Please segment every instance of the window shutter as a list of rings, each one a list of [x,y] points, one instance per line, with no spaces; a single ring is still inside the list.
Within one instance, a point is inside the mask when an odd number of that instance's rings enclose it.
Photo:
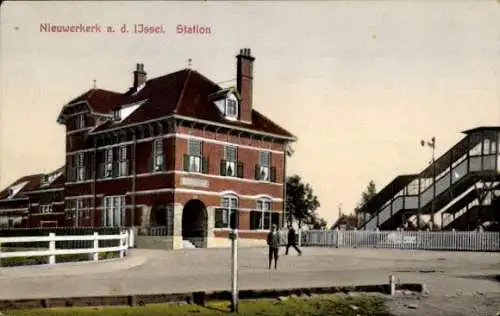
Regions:
[[[202,173],[207,174],[208,174],[208,158],[206,157],[202,157]]]
[[[255,167],[255,178],[256,180],[260,180],[260,166],[257,164]]]
[[[270,170],[270,181],[272,182],[276,182],[276,167],[271,167]]]
[[[220,175],[225,176],[226,176],[226,160],[222,159],[221,161],[220,168]]]
[[[243,163],[240,161],[238,161],[237,164],[237,176],[238,178],[242,178],[244,177],[243,172],[244,171],[243,168]]]
[[[183,156],[183,170],[185,171],[189,171],[189,155],[185,154]]]
[[[230,217],[229,215],[230,221],[230,228],[233,229],[238,229],[239,227],[239,213],[237,209],[230,209]]]
[[[150,156],[148,159],[148,170],[149,172],[153,172],[154,170],[154,156]]]

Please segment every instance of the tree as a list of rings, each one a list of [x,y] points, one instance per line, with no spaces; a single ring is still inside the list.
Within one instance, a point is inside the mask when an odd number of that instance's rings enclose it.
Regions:
[[[321,230],[326,229],[328,225],[327,221],[323,218],[319,217],[316,217],[314,222],[310,228],[316,230]]]
[[[286,210],[296,221],[297,219],[300,229],[304,223],[312,228],[317,227],[326,227],[326,221],[318,216],[319,215],[315,212],[318,207],[320,207],[320,203],[316,195],[314,195],[313,190],[309,183],[304,183],[299,175],[294,175],[287,178],[286,189]]]
[[[355,214],[357,215],[362,207],[376,195],[377,193],[375,182],[372,180],[370,180],[364,192],[362,192],[361,199],[361,201],[360,201],[355,209]]]

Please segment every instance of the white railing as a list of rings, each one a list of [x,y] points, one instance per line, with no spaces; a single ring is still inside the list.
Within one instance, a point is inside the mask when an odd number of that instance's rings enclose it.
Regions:
[[[432,187],[435,186],[436,190],[435,194],[437,196],[449,189],[451,185],[456,183],[471,172],[484,171],[493,171],[494,161],[496,159],[500,160],[500,155],[487,155],[480,157],[470,157],[469,160],[461,158],[461,163],[447,170],[441,175],[428,187],[420,192],[419,198],[421,207],[423,207],[432,201],[433,197],[433,192]],[[365,229],[375,229],[377,226],[377,216],[378,218],[378,225],[381,225],[391,217],[391,209],[389,204],[389,206],[379,210],[364,226]],[[395,214],[402,209],[402,204],[400,203],[396,205],[396,202],[401,202],[403,197],[397,197],[394,202],[392,214]],[[483,164],[481,164],[481,159],[483,159]],[[449,176],[451,172],[452,177]]]
[[[447,215],[443,217],[443,220],[442,227],[445,228],[450,224],[460,217],[464,214],[468,212],[472,207],[480,205],[476,197],[474,199],[461,209],[457,212],[453,214],[445,214]]]
[[[427,250],[468,251],[500,251],[500,232],[488,232],[466,231],[468,232],[446,231],[435,232],[429,231],[348,231],[337,230],[313,231],[310,230],[302,232],[302,246],[346,248],[387,248],[404,249]],[[286,232],[282,232],[282,241],[286,244]]]
[[[125,256],[127,251],[132,245],[129,230],[116,235],[100,235],[96,232],[92,235],[72,235],[58,236],[54,233],[50,233],[46,236],[20,237],[0,237],[0,245],[5,244],[16,244],[29,243],[48,242],[48,249],[39,250],[3,252],[0,246],[0,260],[3,258],[24,257],[30,257],[43,256],[48,257],[48,264],[56,264],[56,255],[85,254],[92,255],[92,261],[99,261],[99,253],[112,252],[119,252],[121,259]],[[56,249],[56,241],[93,241],[93,247],[89,248],[69,249]],[[119,246],[111,247],[99,247],[99,240],[119,240]]]

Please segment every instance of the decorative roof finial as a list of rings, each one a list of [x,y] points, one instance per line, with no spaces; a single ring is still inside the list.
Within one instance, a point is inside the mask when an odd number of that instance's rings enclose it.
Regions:
[[[93,89],[96,89],[96,81],[94,78],[93,83]]]
[[[192,59],[190,57],[188,60],[188,68],[191,68],[192,63]]]

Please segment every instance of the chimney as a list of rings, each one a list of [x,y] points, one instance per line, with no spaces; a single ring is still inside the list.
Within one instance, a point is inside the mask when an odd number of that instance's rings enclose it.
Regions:
[[[252,114],[253,81],[253,63],[255,58],[251,56],[251,50],[248,48],[244,48],[240,50],[240,54],[236,56],[237,60],[237,90],[240,95],[241,99],[239,111],[239,119],[242,121],[251,122]]]
[[[145,83],[147,79],[147,74],[144,70],[144,64],[139,64],[139,62],[136,66],[136,69],[133,74],[134,74],[134,79],[133,88],[137,89],[139,87]]]

